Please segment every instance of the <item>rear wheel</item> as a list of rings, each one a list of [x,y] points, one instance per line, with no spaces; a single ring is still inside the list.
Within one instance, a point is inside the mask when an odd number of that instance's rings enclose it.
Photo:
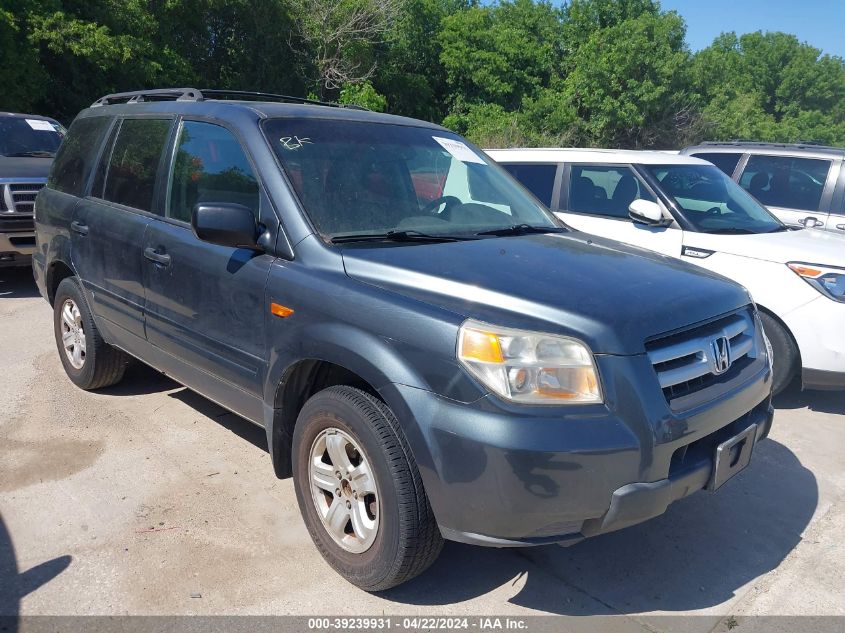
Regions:
[[[60,359],[68,376],[74,384],[85,390],[92,390],[116,384],[123,377],[129,358],[125,353],[107,344],[98,331],[85,301],[80,284],[75,277],[69,277],[61,281],[57,289],[54,301],[54,332]]]
[[[791,335],[778,321],[768,314],[760,311],[760,318],[766,335],[772,346],[773,374],[773,394],[781,393],[794,379],[799,369],[799,354]]]
[[[294,483],[301,512],[311,536],[326,561],[347,580],[367,591],[381,591],[405,582],[428,568],[438,556],[443,542],[406,440],[392,411],[379,399],[361,390],[345,386],[336,386],[321,391],[308,400],[298,417],[293,436],[294,454]]]

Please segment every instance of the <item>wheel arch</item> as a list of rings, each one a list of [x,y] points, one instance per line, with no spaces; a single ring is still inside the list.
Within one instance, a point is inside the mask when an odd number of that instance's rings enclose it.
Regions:
[[[408,410],[404,403],[396,401],[399,392],[391,388],[393,383],[379,367],[356,355],[342,359],[320,355],[296,360],[288,365],[283,372],[272,395],[272,407],[265,405],[265,422],[268,446],[276,477],[285,478],[292,476],[292,451],[293,431],[300,411],[309,398],[321,390],[338,385],[346,385],[358,388],[380,399],[395,413],[415,456],[423,449],[415,440],[420,436],[413,420],[409,420],[407,416],[400,413]]]
[[[768,316],[780,326],[788,336],[795,350],[797,357],[797,367],[796,372],[800,378],[801,377],[803,368],[801,349],[792,331],[782,318],[781,318],[773,311],[765,306],[758,303],[757,306],[758,310]]]
[[[71,265],[61,259],[57,259],[50,263],[45,273],[45,286],[48,302],[53,305],[59,284],[66,278],[76,276],[76,274]]]

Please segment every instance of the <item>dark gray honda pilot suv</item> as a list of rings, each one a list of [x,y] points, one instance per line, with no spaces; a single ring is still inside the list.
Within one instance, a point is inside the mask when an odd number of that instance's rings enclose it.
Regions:
[[[671,502],[703,488],[714,490],[749,463],[755,443],[768,435],[772,420],[770,361],[754,304],[745,289],[699,268],[568,229],[479,149],[442,127],[409,119],[278,96],[181,89],[106,95],[77,117],[37,200],[35,274],[41,292],[53,307],[57,348],[68,377],[82,389],[102,388],[120,381],[130,357],[138,358],[265,429],[276,476],[293,476],[299,506],[313,540],[327,561],[347,579],[368,591],[383,590],[416,576],[436,559],[444,539],[500,547],[575,541],[640,522],[663,513]]]

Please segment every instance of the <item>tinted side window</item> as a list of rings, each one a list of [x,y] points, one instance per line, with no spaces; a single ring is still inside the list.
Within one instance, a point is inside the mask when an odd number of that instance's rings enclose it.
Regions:
[[[762,204],[770,206],[811,211],[818,210],[831,162],[827,160],[774,156],[755,155],[750,157],[740,180],[740,185],[757,198]]]
[[[105,181],[103,199],[145,211],[151,211],[157,173],[162,153],[166,144],[171,124],[171,120],[159,119],[125,119],[122,123],[112,150]]]
[[[628,219],[629,205],[636,199],[656,201],[653,195],[644,187],[629,167],[599,166],[572,166],[571,170],[568,211]]]
[[[173,165],[167,203],[167,216],[181,221],[190,222],[192,209],[198,203],[205,202],[241,204],[249,208],[258,216],[259,200],[259,186],[251,166],[242,148],[233,134],[221,126],[200,122],[186,121],[182,125],[177,142],[177,149]]]
[[[502,167],[518,180],[544,204],[550,207],[552,203],[552,197],[557,166],[552,164],[502,164]]]
[[[76,120],[71,126],[67,136],[59,149],[51,170],[48,183],[51,188],[77,196],[81,196],[91,170],[101,141],[112,119],[108,117],[90,117]]]
[[[705,160],[713,164],[730,177],[733,173],[742,155],[741,153],[696,153],[690,155],[697,158]]]

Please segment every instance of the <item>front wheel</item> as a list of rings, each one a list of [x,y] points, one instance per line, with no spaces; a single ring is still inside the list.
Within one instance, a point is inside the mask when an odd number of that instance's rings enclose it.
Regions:
[[[773,376],[773,394],[777,394],[784,390],[792,382],[799,370],[799,354],[790,334],[778,321],[768,314],[760,311],[760,318],[766,335],[772,346]]]
[[[347,580],[367,591],[381,591],[405,582],[427,569],[439,555],[443,542],[406,439],[393,413],[382,401],[368,393],[348,386],[335,386],[319,392],[308,400],[299,414],[293,434],[294,484],[300,509],[311,537],[327,562]]]

